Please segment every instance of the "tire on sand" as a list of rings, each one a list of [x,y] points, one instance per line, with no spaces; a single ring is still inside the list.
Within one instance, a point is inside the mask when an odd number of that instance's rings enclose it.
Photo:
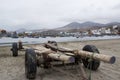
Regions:
[[[57,46],[57,42],[55,41],[48,41],[48,43],[53,44],[55,46]]]
[[[12,45],[12,49],[11,49],[13,57],[19,56],[18,55],[18,48],[17,43],[13,43]]]
[[[97,70],[100,65],[100,61],[98,60],[93,59],[93,60],[90,61],[90,58],[84,58],[86,59],[82,59],[83,65],[87,68],[93,70]],[[99,55],[99,50],[93,45],[87,45],[82,49],[85,51],[93,52],[94,53],[98,53]],[[94,54],[93,53],[93,55],[94,55]]]
[[[34,50],[32,49],[27,49],[25,53],[25,74],[28,79],[35,79],[36,77],[37,67],[37,63],[36,54]]]

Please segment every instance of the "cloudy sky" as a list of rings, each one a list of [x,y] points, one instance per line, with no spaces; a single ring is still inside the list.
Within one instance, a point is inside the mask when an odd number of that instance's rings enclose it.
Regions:
[[[0,0],[0,28],[1,28],[9,30],[15,30],[21,28],[32,29],[51,28],[55,28],[63,26],[71,22],[76,22],[74,21],[80,22],[91,21],[103,23],[114,22],[120,22],[120,0]]]

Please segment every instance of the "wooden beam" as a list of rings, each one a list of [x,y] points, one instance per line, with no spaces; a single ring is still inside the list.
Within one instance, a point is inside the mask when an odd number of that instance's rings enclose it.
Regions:
[[[56,50],[62,52],[69,52],[75,54],[73,55],[78,55],[84,58],[88,57],[91,58],[105,62],[113,64],[113,62],[114,64],[116,60],[115,56],[106,55],[102,54],[94,53],[86,51],[80,50],[74,50],[66,48],[61,47],[63,48],[58,48],[58,47],[51,44],[45,44],[46,46],[52,50]]]
[[[107,55],[95,53],[90,52],[86,51],[79,50],[76,54],[77,54],[83,57],[84,58],[88,57],[98,60],[109,63],[113,64],[114,62],[115,64],[116,58],[113,56]]]

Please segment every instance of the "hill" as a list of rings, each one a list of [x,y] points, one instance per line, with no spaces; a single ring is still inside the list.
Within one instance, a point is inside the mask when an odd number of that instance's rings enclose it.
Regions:
[[[118,22],[113,22],[105,24],[97,23],[88,21],[88,22],[81,23],[75,22],[70,23],[62,27],[56,29],[54,30],[65,31],[78,30],[82,31],[85,30],[91,29],[95,29],[103,27],[107,27],[116,25],[120,26],[120,23]]]

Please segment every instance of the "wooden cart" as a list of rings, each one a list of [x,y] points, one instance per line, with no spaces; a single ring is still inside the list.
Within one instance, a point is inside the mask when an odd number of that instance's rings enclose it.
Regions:
[[[40,67],[46,69],[51,69],[59,71],[65,74],[69,75],[75,80],[75,75],[71,73],[67,73],[67,72],[57,67],[63,66],[67,67],[68,66],[72,66],[77,65],[79,68],[81,71],[81,76],[83,80],[88,80],[88,78],[82,66],[81,67],[81,63],[83,63],[84,67],[89,69],[92,70],[96,70],[98,69],[100,65],[100,61],[102,61],[113,64],[114,63],[115,63],[116,58],[113,56],[106,55],[102,54],[100,54],[98,50],[95,46],[91,45],[87,45],[82,49],[84,50],[75,50],[62,47],[58,47],[58,44],[54,41],[47,41],[49,42],[42,45],[33,46],[33,47],[22,46],[22,42],[17,43],[13,43],[12,48],[13,55],[14,57],[18,56],[18,50],[24,50],[25,52],[25,72],[26,76],[28,79],[32,79],[36,78],[37,67]]]

